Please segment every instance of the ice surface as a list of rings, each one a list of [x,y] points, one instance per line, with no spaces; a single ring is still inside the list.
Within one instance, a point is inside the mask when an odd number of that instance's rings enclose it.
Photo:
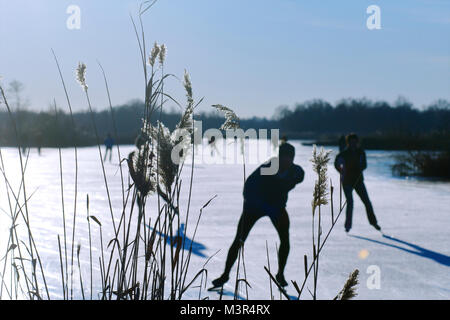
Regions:
[[[365,173],[366,185],[380,225],[388,237],[384,237],[368,224],[362,203],[355,194],[353,229],[348,236],[343,230],[344,216],[340,218],[321,255],[318,294],[319,299],[331,299],[340,291],[350,272],[357,268],[361,271],[357,299],[450,299],[450,183],[394,178],[390,170],[395,152],[368,151],[368,168]],[[192,238],[193,228],[201,207],[212,197],[217,196],[204,210],[195,241],[195,253],[192,258],[188,280],[202,268],[208,257],[220,250],[208,263],[208,283],[222,272],[228,248],[234,237],[242,206],[243,168],[240,147],[231,140],[218,140],[218,152],[213,155],[206,142],[196,151],[190,221],[187,231],[188,238]],[[35,150],[31,150],[26,170],[26,186],[31,225],[42,259],[53,299],[62,297],[57,235],[63,236],[58,149],[43,149],[40,157]],[[85,288],[88,287],[89,276],[88,233],[86,215],[86,193],[90,199],[90,213],[102,221],[105,242],[112,238],[113,233],[107,197],[97,147],[78,148],[79,169],[76,232],[76,243],[81,243],[81,259]],[[307,254],[310,261],[312,256],[311,239],[311,201],[315,177],[310,162],[312,147],[301,145],[301,141],[292,141],[297,150],[295,162],[303,167],[306,173],[304,182],[290,192],[287,208],[290,218],[291,250],[286,269],[286,279],[302,283],[304,276],[303,255]],[[263,269],[267,264],[266,241],[269,247],[270,268],[275,274],[277,265],[276,248],[279,241],[276,232],[268,218],[261,218],[251,232],[245,245],[245,262],[247,279],[251,286],[248,293],[250,299],[270,299],[269,277]],[[71,230],[74,202],[74,149],[62,149],[65,212],[67,217],[67,229]],[[119,217],[122,201],[122,190],[116,150],[114,150],[113,163],[105,163],[115,217]],[[10,225],[9,206],[4,181],[0,185],[0,253],[6,252]],[[15,193],[19,193],[20,167],[17,149],[3,147],[2,152],[6,172]],[[252,156],[246,160],[246,176],[270,156],[271,148],[268,143],[259,142],[260,150],[256,150],[256,140],[246,141],[246,152]],[[181,213],[185,215],[190,177],[190,158],[184,167]],[[335,213],[339,205],[339,176],[330,163],[329,174],[335,188]],[[94,262],[98,278],[99,237],[97,227],[93,222]],[[380,289],[366,285],[371,275],[372,266],[378,266],[380,273]],[[329,206],[322,209],[324,230],[328,230],[331,218]],[[156,216],[156,201],[154,197],[147,203],[147,211]],[[230,280],[225,289],[226,299],[232,299],[234,281]],[[185,298],[198,299],[199,288],[188,290]],[[201,298],[217,299],[219,295],[202,289]],[[121,151],[123,157],[133,150],[133,146],[122,146]],[[295,290],[291,283],[287,291],[294,296]],[[231,280],[236,277],[236,264],[231,273]],[[306,289],[301,298],[311,299]],[[78,287],[78,273],[73,280]],[[241,297],[246,297],[245,290],[240,290]],[[274,289],[275,298],[280,298],[279,293]],[[333,161],[336,149],[331,148]],[[312,290],[312,283],[308,281],[307,286]]]

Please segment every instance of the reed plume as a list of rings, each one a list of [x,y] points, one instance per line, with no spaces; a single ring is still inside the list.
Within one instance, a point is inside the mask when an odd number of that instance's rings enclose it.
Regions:
[[[155,42],[150,54],[148,63],[153,67],[160,53],[160,48],[157,43],[158,42]]]
[[[81,62],[80,61],[76,70],[76,78],[79,83],[85,92],[86,91],[89,89],[86,83],[85,73],[86,75],[86,65],[83,63]]]
[[[225,117],[225,121],[222,125],[220,129],[223,130],[229,130],[227,129],[235,130],[240,128],[240,122],[239,118],[232,109],[229,108],[225,106],[218,104],[214,105],[212,105],[212,107],[223,113]]]
[[[314,214],[315,209],[319,206],[328,204],[328,200],[327,198],[328,194],[327,171],[327,166],[330,159],[330,155],[331,151],[326,151],[322,148],[318,152],[316,146],[314,146],[313,151],[313,157],[311,161],[313,164],[313,169],[317,174],[318,178],[315,183],[313,194],[313,198],[312,202],[313,212]]]
[[[157,168],[160,181],[159,181],[167,190],[171,190],[171,187],[178,172],[179,166],[179,162],[174,162],[172,158],[172,153],[175,147],[179,150],[179,158],[183,161],[189,152],[191,145],[191,141],[190,137],[193,132],[192,127],[192,121],[193,107],[189,104],[182,116],[174,131],[172,133],[162,122],[158,121],[156,127],[149,124],[143,124],[143,136],[156,142],[157,146],[156,147],[158,159],[158,168]]]
[[[158,121],[158,128],[151,133],[154,139],[158,141],[157,149],[158,159],[158,170],[160,182],[162,183],[167,190],[171,190],[172,185],[178,172],[179,165],[172,161],[172,151],[176,144],[172,137],[173,136],[168,128],[162,123]]]
[[[356,287],[359,282],[358,280],[359,270],[355,269],[349,276],[343,288],[339,293],[334,299],[335,300],[349,300],[357,296]]]
[[[183,85],[185,89],[187,97],[188,103],[188,108],[193,106],[194,101],[193,98],[192,85],[189,74],[185,69]]]
[[[167,48],[166,48],[165,44],[162,44],[159,49],[160,49],[159,52],[159,62],[162,66],[163,65],[165,60]]]
[[[130,175],[138,191],[144,196],[156,190],[156,183],[154,163],[154,155],[150,148],[149,144],[150,143],[146,142],[141,145],[138,151],[134,151],[129,154],[127,161]]]

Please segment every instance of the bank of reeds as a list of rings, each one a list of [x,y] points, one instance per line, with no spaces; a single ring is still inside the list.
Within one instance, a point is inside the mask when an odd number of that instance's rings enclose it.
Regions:
[[[443,179],[447,180],[450,179],[450,151],[442,152],[410,151],[405,154],[396,156],[396,162],[392,167],[393,174],[404,177],[411,176],[439,179]]]

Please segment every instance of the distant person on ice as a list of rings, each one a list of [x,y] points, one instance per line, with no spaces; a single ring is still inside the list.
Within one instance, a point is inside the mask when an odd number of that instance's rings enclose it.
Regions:
[[[358,194],[365,206],[369,222],[376,230],[381,230],[380,226],[377,223],[373,208],[364,183],[363,172],[367,167],[366,154],[359,144],[359,137],[353,133],[346,136],[346,143],[347,147],[337,155],[334,163],[335,167],[341,176],[341,181],[346,199],[347,202],[345,228],[346,232],[349,232],[352,226],[353,198],[352,193],[354,189]]]
[[[214,157],[215,153],[215,150],[218,154],[219,152],[216,145],[216,140],[215,136],[211,136],[208,142],[208,144],[210,147],[211,157]]]
[[[104,161],[106,161],[107,155],[109,150],[109,160],[111,163],[112,155],[112,148],[114,144],[114,141],[110,134],[108,133],[107,137],[104,142],[105,148],[105,152]]]
[[[246,239],[250,231],[258,219],[265,216],[270,218],[280,238],[280,245],[278,255],[278,272],[275,278],[281,286],[288,286],[284,276],[284,271],[288,256],[290,247],[289,240],[289,219],[288,214],[285,208],[288,196],[288,192],[304,179],[304,170],[299,166],[294,164],[295,148],[289,143],[280,144],[278,157],[279,161],[279,171],[274,175],[267,175],[261,174],[261,167],[270,167],[271,162],[267,162],[256,169],[245,181],[243,193],[244,199],[243,211],[238,224],[236,235],[228,253],[224,272],[220,277],[212,282],[214,287],[222,287],[229,279],[229,274],[232,267],[237,258],[239,249]]]

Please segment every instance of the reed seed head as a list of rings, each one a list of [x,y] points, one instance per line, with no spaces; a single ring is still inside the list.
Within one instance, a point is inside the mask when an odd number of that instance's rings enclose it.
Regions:
[[[157,170],[161,184],[165,186],[166,190],[170,190],[173,183],[178,172],[179,164],[172,161],[172,151],[176,146],[180,152],[180,159],[183,160],[189,152],[191,145],[191,139],[186,139],[186,132],[191,135],[192,129],[190,124],[192,123],[189,117],[192,113],[188,109],[172,133],[163,123],[158,121],[156,126],[147,126],[146,132],[143,132],[143,136],[152,140],[156,146],[158,161],[158,166]]]
[[[225,130],[229,129],[234,130],[241,128],[240,127],[240,120],[233,110],[225,106],[218,104],[214,105],[211,106],[224,114],[225,120],[220,129]]]
[[[313,151],[313,156],[311,160],[313,164],[313,169],[317,174],[318,179],[316,180],[313,193],[313,202],[312,200],[313,214],[315,209],[315,208],[321,205],[326,205],[328,202],[327,195],[328,197],[328,190],[327,166],[330,159],[330,155],[331,151],[325,151],[322,147],[319,152],[314,144]]]
[[[167,49],[165,45],[166,44],[162,44],[160,47],[159,56],[159,62],[162,66],[163,65],[166,57],[166,53]]]
[[[145,196],[151,192],[155,191],[156,189],[155,169],[154,162],[154,153],[150,150],[150,146],[149,141],[145,141],[140,147],[138,151],[134,151],[130,153],[127,160],[130,174],[136,187],[143,196]]]
[[[160,48],[157,43],[158,42],[155,42],[150,54],[149,60],[149,64],[153,67],[160,52]]]
[[[186,91],[188,103],[188,107],[193,105],[193,99],[192,86],[189,74],[185,69],[184,77],[184,81],[183,84]]]
[[[166,190],[170,190],[175,178],[178,171],[178,164],[175,164],[172,160],[172,151],[175,146],[172,136],[169,129],[159,122],[158,125],[159,130],[157,138],[158,164],[158,170],[159,176],[163,185],[165,186]]]
[[[349,276],[343,288],[335,299],[340,300],[349,300],[357,296],[356,287],[359,282],[358,279],[359,270],[355,269]]]
[[[86,73],[86,65],[83,63],[81,62],[80,61],[76,70],[76,78],[79,83],[83,89],[83,90],[87,92],[88,88],[85,77]]]

